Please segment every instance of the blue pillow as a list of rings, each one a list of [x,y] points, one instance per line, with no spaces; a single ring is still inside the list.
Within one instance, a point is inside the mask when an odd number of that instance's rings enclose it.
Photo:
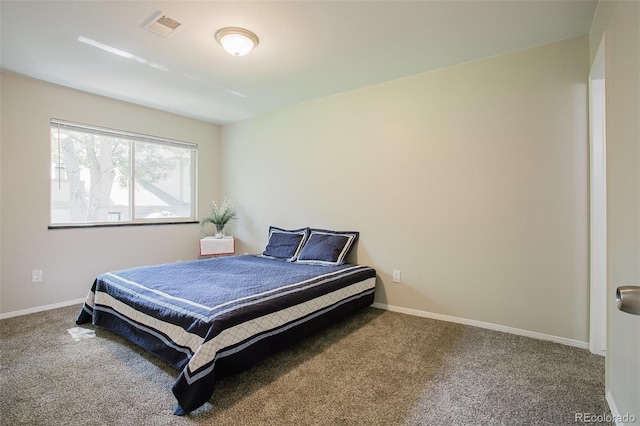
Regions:
[[[302,248],[309,234],[309,228],[304,228],[293,230],[288,230],[271,226],[269,227],[269,240],[264,252],[262,254],[263,257],[271,258],[289,261],[294,261]]]
[[[320,229],[311,229],[310,234],[307,240],[299,254],[296,262],[303,263],[329,265],[343,265],[347,255],[359,236],[359,232],[355,231],[335,231]]]

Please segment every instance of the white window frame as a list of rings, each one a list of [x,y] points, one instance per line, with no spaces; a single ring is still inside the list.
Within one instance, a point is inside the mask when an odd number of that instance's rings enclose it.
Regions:
[[[52,177],[49,178],[50,195],[49,204],[49,229],[64,228],[75,228],[121,226],[141,225],[198,223],[196,216],[197,208],[198,144],[132,132],[78,123],[52,118],[50,122],[50,135],[53,128],[81,131],[110,136],[129,140],[130,145],[129,149],[130,197],[129,202],[130,220],[111,222],[72,222],[66,223],[52,222],[52,201],[53,193],[51,189]],[[189,149],[191,153],[190,182],[190,217],[148,218],[135,218],[135,152],[133,142],[143,142]],[[50,150],[53,150],[53,137],[50,143]],[[50,151],[50,162],[52,155]]]

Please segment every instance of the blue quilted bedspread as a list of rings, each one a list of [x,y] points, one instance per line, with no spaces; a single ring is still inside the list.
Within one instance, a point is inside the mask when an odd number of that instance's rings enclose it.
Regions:
[[[181,372],[172,389],[179,403],[175,414],[186,414],[208,401],[214,389],[217,362],[226,357],[250,355],[251,347],[278,335],[298,328],[306,322],[317,321],[347,305],[367,306],[372,302],[375,284],[375,270],[369,267],[349,264],[338,266],[305,265],[248,255],[133,268],[101,274],[95,281],[77,320],[78,324],[88,322],[111,329],[170,363]]]

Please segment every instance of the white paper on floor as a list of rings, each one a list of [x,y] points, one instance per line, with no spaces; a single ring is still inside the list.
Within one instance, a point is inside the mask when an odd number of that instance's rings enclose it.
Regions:
[[[67,330],[72,337],[75,341],[79,341],[81,340],[95,337],[95,330],[92,330],[79,327],[75,327]]]

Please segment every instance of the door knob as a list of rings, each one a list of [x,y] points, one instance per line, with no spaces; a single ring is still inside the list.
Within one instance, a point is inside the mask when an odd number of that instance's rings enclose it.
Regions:
[[[622,286],[617,288],[616,293],[616,300],[618,309],[631,314],[640,315],[640,286]]]

